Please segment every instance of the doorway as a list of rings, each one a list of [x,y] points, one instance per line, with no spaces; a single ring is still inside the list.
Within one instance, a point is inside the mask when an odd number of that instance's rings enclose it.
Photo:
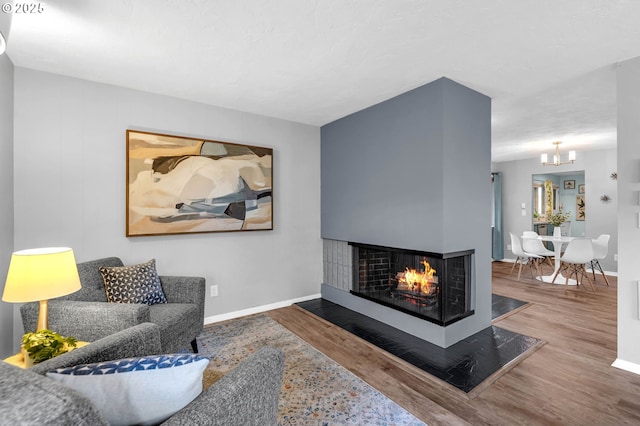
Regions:
[[[542,235],[553,235],[554,225],[550,222],[549,215],[561,212],[569,214],[567,220],[561,225],[564,235],[575,237],[584,237],[586,213],[585,206],[585,171],[573,171],[572,172],[560,173],[536,174],[532,175],[532,220],[531,229]]]

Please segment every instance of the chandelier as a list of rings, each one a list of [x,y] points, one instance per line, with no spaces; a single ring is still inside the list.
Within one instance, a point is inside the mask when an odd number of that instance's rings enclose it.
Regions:
[[[548,157],[546,153],[541,154],[541,165],[546,166],[551,165],[558,166],[566,164],[573,164],[576,158],[576,154],[574,150],[569,151],[568,161],[562,162],[560,160],[559,145],[563,142],[557,141],[552,143],[555,145],[555,151],[552,162],[548,162]]]

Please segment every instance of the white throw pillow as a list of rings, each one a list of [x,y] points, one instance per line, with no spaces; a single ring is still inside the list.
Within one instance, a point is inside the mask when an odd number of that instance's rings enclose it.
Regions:
[[[76,390],[86,396],[112,425],[124,425],[139,424],[144,425],[160,423],[187,405],[202,392],[202,380],[203,372],[209,362],[209,357],[191,354],[175,354],[123,359],[119,360],[61,368],[47,372],[47,376]]]

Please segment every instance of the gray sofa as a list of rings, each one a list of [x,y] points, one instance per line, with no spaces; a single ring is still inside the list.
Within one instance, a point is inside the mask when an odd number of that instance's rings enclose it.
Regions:
[[[154,305],[119,303],[108,303],[102,277],[99,271],[99,267],[123,266],[123,262],[117,257],[110,257],[77,264],[82,287],[78,292],[48,301],[48,316],[49,328],[65,336],[73,336],[79,340],[91,342],[146,321],[156,324],[162,329],[160,335],[163,353],[172,353],[181,351],[191,344],[193,351],[197,352],[196,338],[202,330],[204,321],[205,279],[200,277],[160,276],[161,285],[168,302]],[[25,303],[21,308],[22,319],[25,332],[36,331],[39,303]]]
[[[143,323],[98,340],[88,345],[36,365],[27,371],[0,361],[0,418],[4,424],[37,425],[106,425],[106,421],[88,399],[75,391],[48,378],[43,374],[52,369],[90,363],[161,353],[160,327],[150,323]],[[165,425],[276,425],[278,405],[284,366],[284,354],[278,349],[265,347],[254,354],[203,392],[193,401],[166,421]]]

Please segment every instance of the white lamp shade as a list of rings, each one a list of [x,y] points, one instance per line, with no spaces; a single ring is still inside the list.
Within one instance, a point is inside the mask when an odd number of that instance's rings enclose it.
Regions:
[[[541,163],[546,163],[548,161],[548,157],[546,153],[542,153],[544,154],[541,154]]]
[[[576,153],[573,149],[572,151],[569,151],[569,161],[575,161],[576,157]]]
[[[81,288],[81,286],[73,250],[65,247],[53,247],[18,251],[13,253],[8,271],[2,301],[17,303],[46,300],[73,293]]]

